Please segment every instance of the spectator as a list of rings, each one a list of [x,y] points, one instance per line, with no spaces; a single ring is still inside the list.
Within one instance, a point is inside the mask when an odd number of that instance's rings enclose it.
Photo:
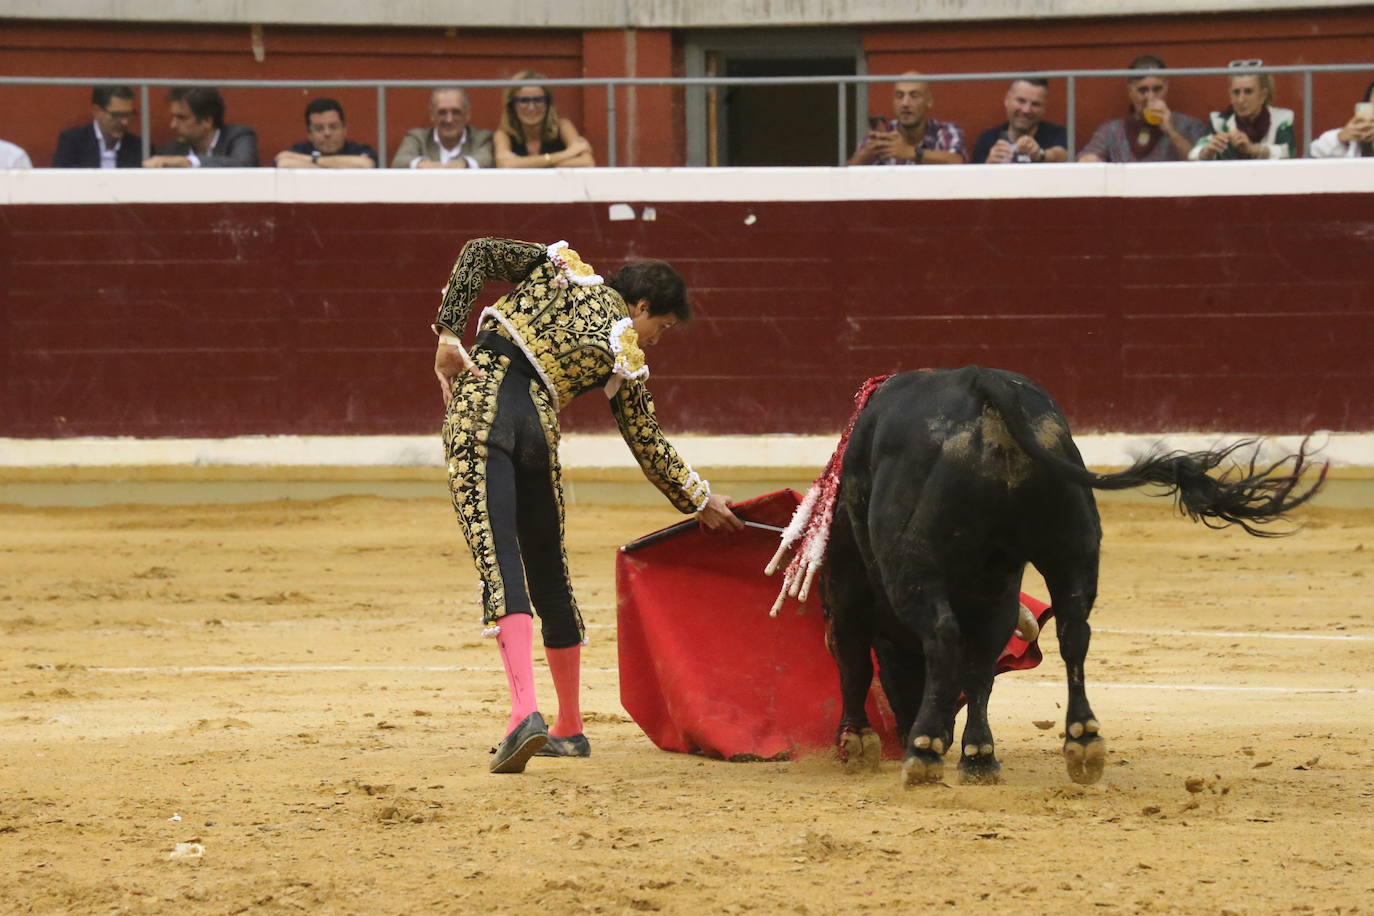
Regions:
[[[494,139],[496,165],[501,168],[595,167],[596,163],[590,143],[581,136],[571,121],[558,115],[551,90],[535,82],[509,87],[503,93],[503,111],[501,123]],[[527,70],[513,76],[514,81],[535,81],[547,79],[546,74]]]
[[[1067,160],[1067,132],[1064,127],[1043,120],[1048,93],[1048,81],[1040,78],[1019,78],[1013,81],[1004,99],[1007,121],[982,133],[977,140],[972,157],[974,163],[1010,163],[1063,162]]]
[[[1205,125],[1198,119],[1171,110],[1165,102],[1169,82],[1162,76],[1147,73],[1127,80],[1127,94],[1132,108],[1125,117],[1107,122],[1098,127],[1078,158],[1078,162],[1140,162],[1179,161],[1187,159],[1194,144],[1206,131]],[[1141,55],[1131,62],[1128,69],[1139,70],[1167,69],[1163,61],[1154,55]]]
[[[250,127],[224,123],[225,105],[220,93],[214,88],[190,87],[172,89],[168,95],[172,130],[178,137],[142,164],[146,168],[229,167],[256,167],[258,163],[257,135]]]
[[[469,122],[470,105],[466,91],[459,88],[437,88],[432,91],[429,106],[432,127],[411,129],[404,137],[391,164],[391,168],[489,168],[494,166],[491,131],[470,127]]]
[[[348,140],[343,110],[339,102],[331,98],[317,98],[308,103],[305,109],[305,122],[308,138],[277,154],[275,161],[276,166],[282,168],[374,168],[378,165],[376,152],[369,146]]]
[[[950,122],[944,122],[928,117],[934,104],[932,90],[924,80],[895,83],[893,93],[894,119],[870,118],[871,128],[864,141],[849,160],[847,165],[960,164],[967,161],[963,129]],[[918,72],[910,71],[902,76],[921,76]]]
[[[20,146],[0,139],[0,170],[13,169],[28,169],[32,168],[31,160],[26,152]]]
[[[141,138],[129,132],[130,121],[135,117],[134,94],[130,87],[105,85],[93,87],[91,99],[93,121],[64,130],[60,135],[52,159],[52,168],[138,168],[142,163]]]
[[[1268,159],[1287,159],[1294,155],[1294,111],[1273,106],[1275,94],[1271,76],[1266,73],[1233,76],[1229,78],[1231,105],[1223,111],[1210,113],[1207,133],[1196,142],[1188,157],[1193,160]],[[1259,66],[1263,61],[1232,61],[1231,66]]]
[[[1314,158],[1337,158],[1374,157],[1374,81],[1367,88],[1362,101],[1356,104],[1354,116],[1342,127],[1326,131],[1313,143],[1310,154]]]

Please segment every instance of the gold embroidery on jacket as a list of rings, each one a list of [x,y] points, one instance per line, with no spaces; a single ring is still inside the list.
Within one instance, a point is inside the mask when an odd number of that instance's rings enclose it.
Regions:
[[[473,303],[486,281],[499,280],[519,283],[516,289],[489,307],[504,320],[485,319],[483,327],[519,343],[552,388],[553,410],[559,409],[574,397],[604,385],[613,372],[616,357],[611,344],[612,330],[630,316],[627,304],[608,284],[559,286],[554,282],[563,270],[548,257],[546,245],[491,238],[471,240],[464,247],[449,277],[436,324],[462,336],[469,320]],[[709,485],[691,470],[665,438],[654,415],[652,400],[642,378],[625,381],[611,399],[611,408],[623,437],[647,477],[679,510],[690,513],[700,508],[709,496]],[[579,259],[580,268],[592,269]]]

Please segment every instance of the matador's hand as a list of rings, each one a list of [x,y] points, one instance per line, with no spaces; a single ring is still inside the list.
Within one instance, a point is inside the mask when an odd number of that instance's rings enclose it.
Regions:
[[[441,343],[437,346],[434,367],[435,373],[440,383],[443,401],[446,407],[453,396],[453,381],[464,372],[471,372],[476,378],[482,378],[486,375],[472,360],[470,356],[462,346]]]
[[[705,506],[696,513],[696,517],[700,523],[713,530],[732,531],[744,529],[744,522],[729,509],[730,498],[722,494],[712,493]]]

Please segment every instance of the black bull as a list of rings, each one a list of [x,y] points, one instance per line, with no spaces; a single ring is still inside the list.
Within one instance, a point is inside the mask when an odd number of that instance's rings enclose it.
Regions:
[[[1207,474],[1246,442],[1213,451],[1147,455],[1122,473],[1100,475],[1087,471],[1060,408],[1041,387],[1015,373],[971,367],[895,375],[875,393],[855,423],[844,460],[822,591],[831,627],[831,649],[839,667],[843,708],[837,744],[847,765],[876,767],[879,745],[864,713],[864,702],[873,676],[872,653],[905,746],[904,777],[907,785],[942,780],[944,752],[951,746],[958,699],[962,691],[969,705],[958,770],[964,782],[994,782],[999,770],[987,713],[996,660],[1016,625],[1022,574],[1028,561],[1042,574],[1049,591],[1068,682],[1064,753],[1069,774],[1076,783],[1092,783],[1101,776],[1106,750],[1085,690],[1084,666],[1090,639],[1089,614],[1096,598],[1101,527],[1092,490],[1157,486],[1174,495],[1182,512],[1215,528],[1237,523],[1253,535],[1273,534],[1254,527],[1277,519],[1315,494],[1326,471],[1306,490],[1297,489],[1307,464],[1306,442],[1298,454],[1258,470],[1252,457],[1247,468],[1219,476]]]

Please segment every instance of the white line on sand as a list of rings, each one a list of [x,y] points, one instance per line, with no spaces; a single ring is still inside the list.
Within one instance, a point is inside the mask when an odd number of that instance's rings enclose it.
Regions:
[[[1225,685],[1160,683],[1156,684],[1128,683],[1113,683],[1094,681],[1089,683],[1089,689],[1164,690],[1210,692],[1257,692],[1287,694],[1344,694],[1357,695],[1374,694],[1374,688],[1348,687],[1290,687],[1271,685]],[[1021,685],[1063,688],[1065,682],[1046,680],[1017,680]]]
[[[119,673],[194,674],[199,673],[287,673],[332,672],[382,673],[393,672],[500,672],[505,669],[498,666],[309,665],[280,665],[109,667],[94,667],[87,669],[94,672]],[[1336,687],[1235,686],[1217,685],[1110,683],[1097,681],[1091,685],[1094,689],[1172,690],[1230,692],[1260,692],[1298,694],[1322,693],[1327,694],[1374,694],[1374,688]],[[1020,681],[1030,686],[1063,687],[1060,681]],[[584,670],[601,673],[613,673],[618,669],[608,667],[584,668]]]
[[[431,665],[325,665],[284,664],[280,665],[221,665],[122,667],[106,667],[92,666],[86,670],[107,673],[282,673],[315,672],[501,672],[505,669],[499,666]],[[616,668],[584,668],[583,671],[614,672]]]
[[[1234,638],[1253,638],[1311,640],[1374,641],[1374,637],[1363,635],[1308,634],[1302,633],[1283,633],[1220,631],[1166,630],[1131,629],[1100,627],[1093,627],[1093,634],[1110,634],[1195,637]]]
[[[1140,635],[1171,637],[1250,638],[1372,642],[1374,635],[1291,633],[1283,632],[1168,630],[1137,629],[1093,626],[1093,634]],[[326,620],[291,618],[290,619],[261,621],[245,620],[241,621],[227,620],[224,625],[237,628],[247,628],[269,626],[307,626],[318,622],[341,624],[367,624],[375,621],[330,618]],[[584,623],[586,630],[614,630],[619,626],[615,623]],[[175,621],[160,619],[159,622],[187,627],[203,627],[203,621]],[[582,605],[583,612],[613,612],[614,608],[607,605]]]

